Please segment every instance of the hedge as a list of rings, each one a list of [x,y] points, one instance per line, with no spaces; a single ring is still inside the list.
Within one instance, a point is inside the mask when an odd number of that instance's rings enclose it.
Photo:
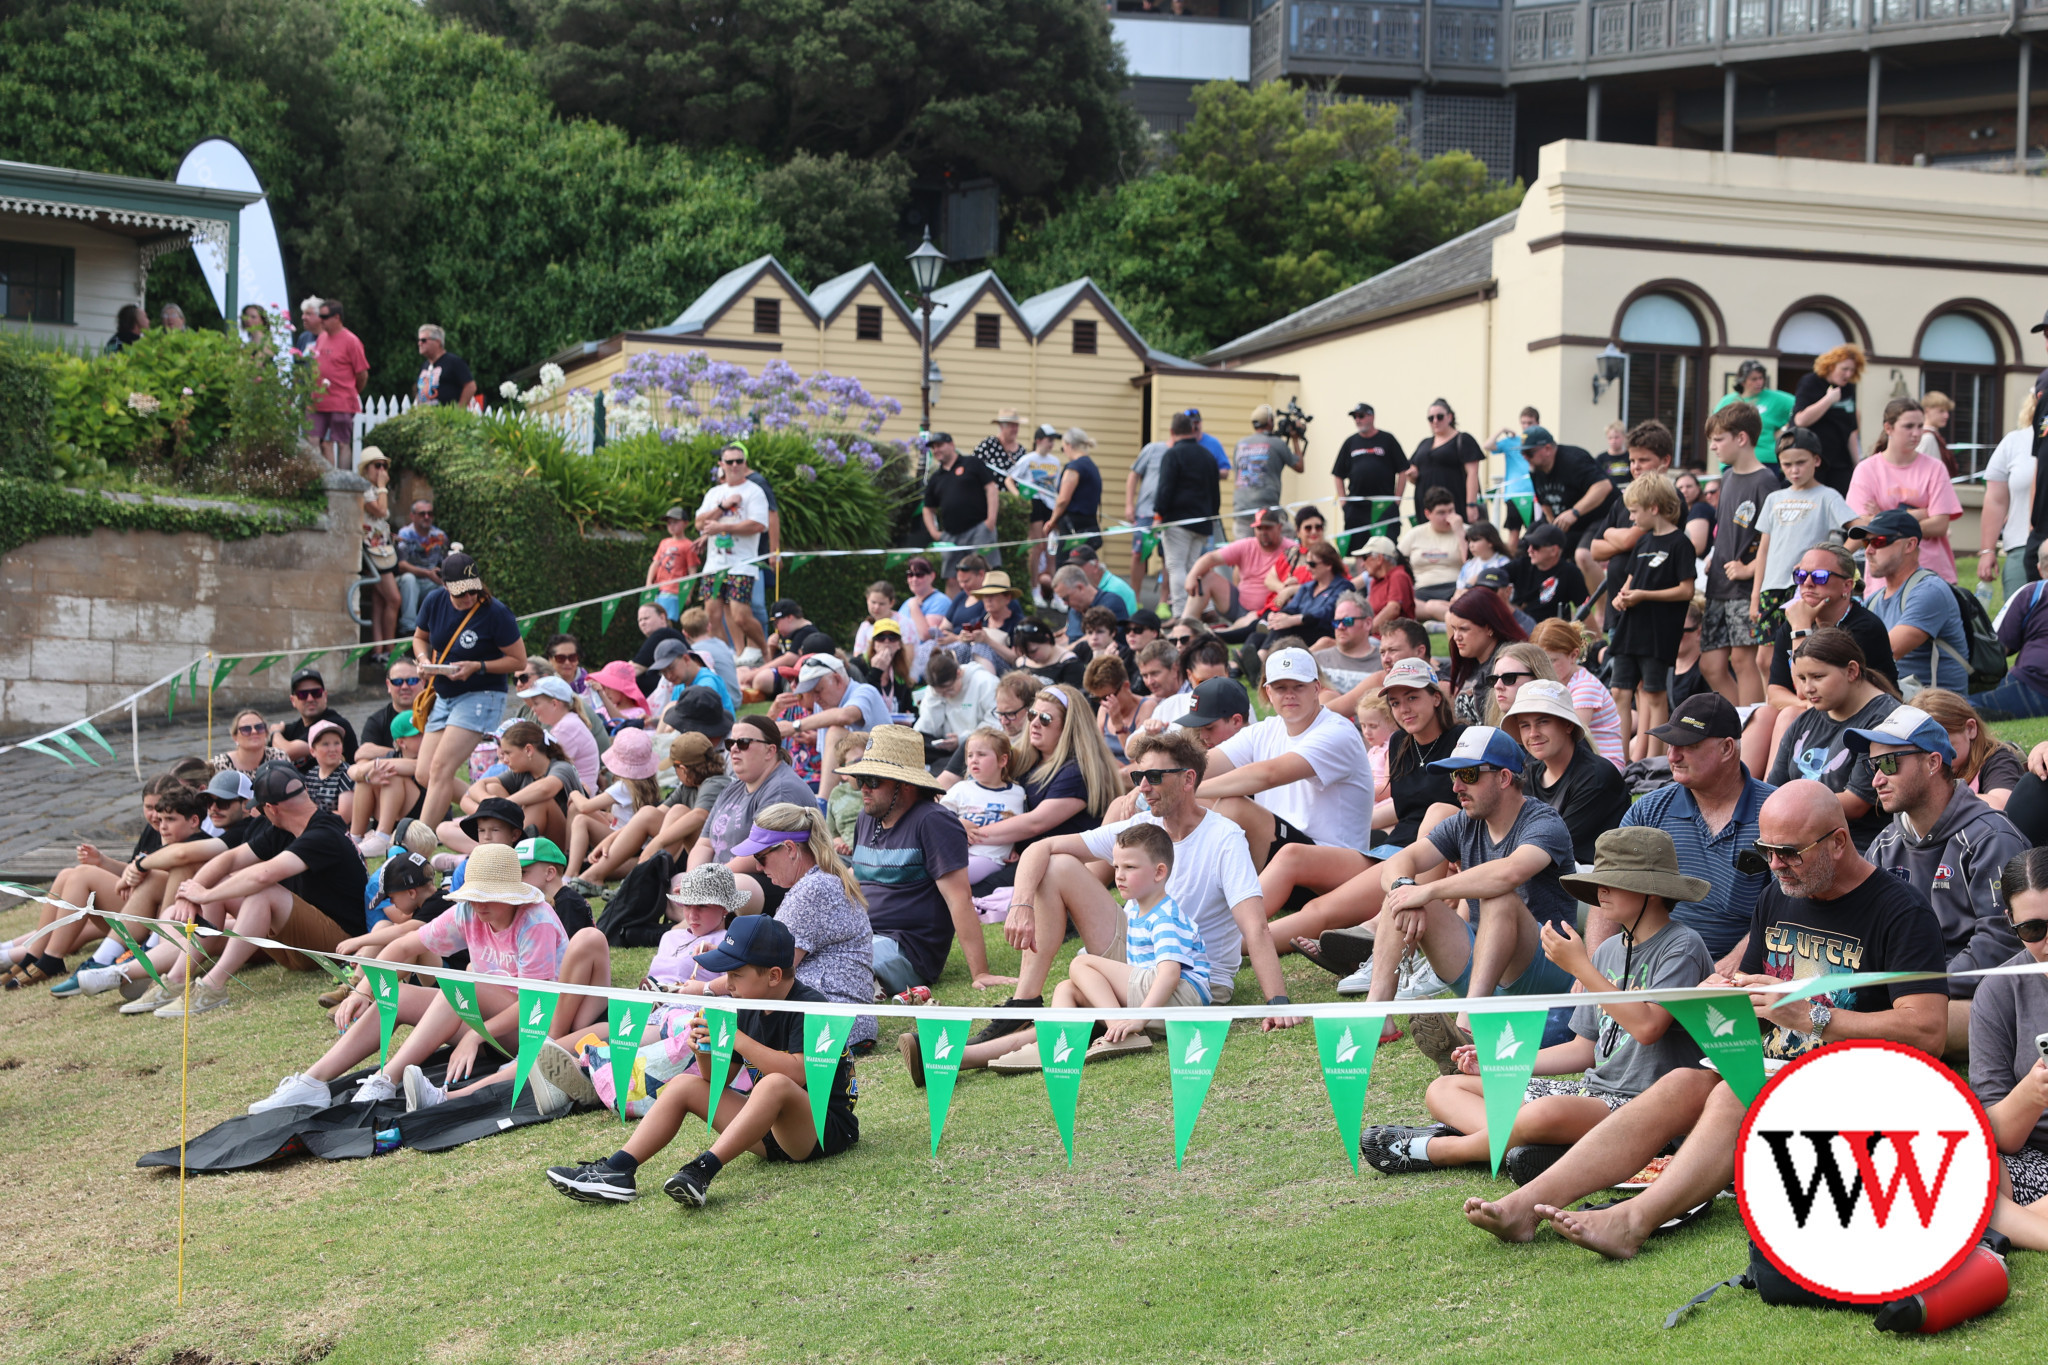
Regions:
[[[49,429],[54,397],[45,356],[0,335],[0,477],[33,479],[46,478],[51,464]]]
[[[262,534],[310,528],[327,509],[324,497],[299,509],[280,508],[271,512],[245,512],[226,507],[196,508],[146,502],[128,502],[93,493],[75,491],[38,479],[0,477],[0,507],[7,508],[7,516],[0,519],[0,554],[48,536],[87,536],[100,527],[129,531],[192,532],[227,541],[250,539]]]

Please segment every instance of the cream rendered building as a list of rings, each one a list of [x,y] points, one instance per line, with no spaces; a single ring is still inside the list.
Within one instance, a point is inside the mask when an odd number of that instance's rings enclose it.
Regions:
[[[1330,497],[1329,467],[1354,402],[1373,403],[1379,423],[1409,446],[1426,435],[1425,406],[1443,397],[1482,444],[1531,404],[1561,440],[1599,451],[1607,423],[1659,416],[1677,430],[1685,457],[1704,463],[1700,425],[1746,358],[1762,359],[1789,392],[1819,351],[1847,339],[1872,357],[1858,394],[1863,450],[1870,450],[1887,399],[1939,387],[1959,401],[1950,436],[1963,463],[1980,468],[2016,413],[2048,351],[2030,330],[2048,309],[2048,181],[2025,177],[1564,140],[1542,148],[1539,175],[1517,211],[1209,353],[1206,364],[1297,374],[1303,407],[1318,415],[1305,476],[1289,475],[1288,498]],[[1595,394],[1600,354],[1611,345],[1624,354],[1620,376]],[[1976,546],[1974,523],[1953,533],[1963,547]]]

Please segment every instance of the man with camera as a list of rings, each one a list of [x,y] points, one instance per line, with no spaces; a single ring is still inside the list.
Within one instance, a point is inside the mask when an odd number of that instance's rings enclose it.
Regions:
[[[1284,469],[1300,472],[1304,467],[1305,433],[1277,434],[1275,410],[1269,405],[1259,405],[1251,415],[1252,434],[1238,441],[1232,459],[1236,482],[1233,515],[1236,538],[1243,539],[1251,535],[1254,515],[1259,511],[1280,506]]]

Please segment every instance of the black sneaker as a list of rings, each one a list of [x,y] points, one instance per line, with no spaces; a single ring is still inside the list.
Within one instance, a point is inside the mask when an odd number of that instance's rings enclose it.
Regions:
[[[1385,1125],[1368,1128],[1361,1135],[1361,1156],[1376,1170],[1389,1175],[1416,1173],[1438,1169],[1430,1162],[1409,1156],[1409,1146],[1416,1138],[1431,1138],[1451,1135],[1448,1128],[1441,1124],[1424,1127],[1396,1125]]]
[[[663,1191],[677,1203],[701,1208],[706,1205],[708,1197],[708,1181],[690,1165],[684,1165],[663,1183]]]
[[[985,1043],[1020,1032],[1029,1027],[1029,1020],[997,1019],[991,1021],[983,1030],[973,1035],[969,1040],[970,1044]],[[1044,1008],[1043,996],[1025,999],[1011,998],[1006,1000],[1001,1007],[1006,1008],[1017,1007]]]
[[[567,1197],[587,1203],[630,1202],[637,1198],[638,1191],[634,1176],[620,1171],[610,1165],[607,1159],[599,1159],[575,1166],[558,1166],[547,1168],[546,1176],[552,1186]]]
[[[1502,1169],[1519,1187],[1530,1184],[1564,1157],[1570,1150],[1568,1146],[1547,1144],[1528,1144],[1509,1147],[1503,1156]]]

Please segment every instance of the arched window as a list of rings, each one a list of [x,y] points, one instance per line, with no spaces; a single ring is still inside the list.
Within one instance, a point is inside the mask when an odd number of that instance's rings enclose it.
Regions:
[[[1775,343],[1779,356],[1779,369],[1776,387],[1786,392],[1794,392],[1803,376],[1810,372],[1815,361],[1820,354],[1852,340],[1849,330],[1840,319],[1829,313],[1805,308],[1786,317],[1780,327]]]
[[[1987,463],[1999,437],[1997,368],[2000,362],[2000,351],[1990,329],[1976,317],[1963,311],[1938,315],[1927,324],[1920,341],[1921,393],[1942,392],[1954,402],[1954,411],[1943,434],[1959,471],[1976,472]]]
[[[1679,464],[1691,463],[1703,448],[1695,430],[1701,416],[1700,378],[1704,368],[1704,330],[1695,309],[1678,295],[1650,292],[1629,303],[1619,325],[1619,342],[1628,360],[1620,420],[1629,425],[1655,417],[1674,432]]]

